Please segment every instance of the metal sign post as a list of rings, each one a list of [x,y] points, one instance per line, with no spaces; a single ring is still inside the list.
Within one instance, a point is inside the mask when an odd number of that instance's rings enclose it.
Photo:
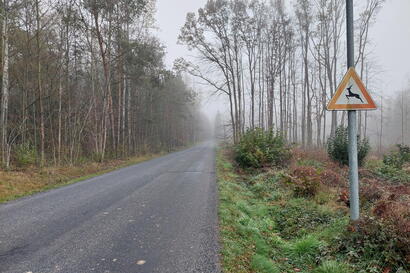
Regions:
[[[360,215],[359,212],[359,189],[358,166],[357,137],[357,114],[356,110],[348,110],[348,121],[349,143],[348,151],[349,159],[349,170],[350,192],[350,210],[351,220],[354,221],[358,220]],[[346,0],[346,8],[347,30],[347,63],[348,69],[354,68],[354,47],[353,8],[353,0]]]
[[[359,188],[358,165],[358,146],[357,142],[358,138],[357,133],[357,110],[363,111],[378,109],[370,94],[367,90],[359,76],[354,69],[354,46],[353,23],[353,0],[346,0],[347,36],[347,62],[348,70],[338,88],[327,106],[327,110],[332,111],[348,111],[348,135],[349,141],[348,145],[349,165],[350,197],[350,212],[352,221],[356,221],[360,218],[359,211]]]

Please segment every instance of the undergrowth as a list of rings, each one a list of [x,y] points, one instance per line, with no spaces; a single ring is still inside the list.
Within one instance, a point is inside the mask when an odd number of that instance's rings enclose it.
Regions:
[[[237,170],[231,155],[227,150],[220,149],[217,158],[217,169],[220,200],[219,217],[222,248],[221,252],[223,272],[230,273],[243,273],[247,272],[260,273],[308,272],[319,273],[366,273],[370,272],[391,273],[402,273],[408,270],[405,260],[407,238],[405,234],[397,240],[397,232],[392,228],[387,228],[388,222],[376,222],[383,226],[376,226],[374,221],[360,223],[360,231],[354,231],[348,216],[348,208],[345,203],[348,199],[338,198],[338,192],[333,189],[337,186],[343,188],[345,185],[343,180],[335,170],[326,170],[324,164],[311,160],[299,160],[294,166],[282,171],[267,169],[263,171],[250,173]],[[395,245],[383,245],[385,244],[404,244],[400,249]],[[370,191],[366,197],[370,199],[374,196]],[[310,188],[311,184],[317,182],[317,187]],[[381,213],[392,213],[386,208]]]

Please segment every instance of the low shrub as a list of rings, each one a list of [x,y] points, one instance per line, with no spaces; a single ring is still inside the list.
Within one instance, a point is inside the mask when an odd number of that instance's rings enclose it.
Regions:
[[[372,203],[379,200],[383,197],[384,191],[383,187],[380,186],[376,180],[373,180],[365,178],[361,181],[360,196],[360,200],[363,202],[368,202]]]
[[[291,171],[291,175],[284,177],[284,182],[292,187],[295,197],[312,197],[316,195],[319,189],[320,185],[320,177],[317,170],[312,167],[296,167]]]
[[[344,182],[345,182],[339,174],[331,170],[324,170],[324,171],[320,173],[320,179],[321,183],[330,186],[344,186]]]
[[[377,170],[377,174],[381,177],[390,181],[395,182],[400,182],[409,183],[410,181],[410,174],[406,171],[395,167],[391,165],[384,165],[378,169]]]
[[[391,167],[398,169],[401,169],[404,163],[399,153],[397,152],[393,152],[389,154],[384,156],[383,159],[383,163],[388,166]]]
[[[404,162],[410,162],[410,146],[404,145],[399,144],[398,146],[399,150],[399,152],[401,156],[402,157]]]
[[[348,129],[342,126],[341,126],[336,129],[335,135],[329,138],[327,144],[327,150],[329,157],[343,165],[349,165],[348,150],[348,145],[349,141],[348,136]],[[366,157],[370,150],[369,140],[366,138],[360,139],[358,136],[358,160],[359,166],[362,166]]]
[[[384,164],[391,167],[398,169],[402,169],[403,165],[410,162],[410,147],[405,145],[399,145],[401,144],[397,145],[398,151],[391,152],[390,154],[384,156],[383,161]]]
[[[378,202],[375,206],[373,210],[373,214],[377,217],[396,234],[396,238],[400,241],[399,245],[406,246],[404,250],[404,256],[408,258],[410,263],[410,208],[408,205],[408,200],[394,200],[396,196],[392,195],[386,199]]]
[[[259,168],[267,166],[274,166],[281,167],[286,165],[291,157],[290,147],[288,147],[283,137],[280,133],[276,133],[269,131],[265,131],[259,128],[255,129],[249,130],[243,135],[239,143],[235,147],[235,161],[243,168]]]
[[[350,262],[358,265],[362,268],[365,267],[366,272],[397,272],[401,268],[405,270],[410,270],[410,215],[408,205],[397,203],[384,200],[377,203],[373,211],[373,215],[364,215],[356,226],[352,226],[340,237],[339,246],[339,252],[349,256]],[[384,271],[382,270],[390,269],[390,271]]]
[[[37,152],[34,146],[29,143],[25,143],[23,144],[17,145],[15,152],[14,158],[15,162],[18,167],[25,167],[36,164]]]

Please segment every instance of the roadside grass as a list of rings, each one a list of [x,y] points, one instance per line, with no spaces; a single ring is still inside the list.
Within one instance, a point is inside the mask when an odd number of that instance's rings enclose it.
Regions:
[[[243,272],[254,273],[276,272],[351,273],[410,273],[410,189],[409,185],[410,169],[406,164],[398,173],[396,168],[391,168],[378,158],[370,159],[360,171],[361,183],[361,219],[356,224],[351,223],[348,216],[349,195],[347,178],[347,168],[330,161],[322,151],[302,151],[294,148],[294,157],[285,170],[267,166],[259,169],[240,169],[234,163],[234,156],[231,148],[220,148],[217,155],[217,170],[220,199],[219,210],[222,251],[222,267],[225,273]]]
[[[345,262],[347,258],[334,252],[334,244],[345,231],[349,223],[345,209],[322,200],[331,200],[332,198],[323,197],[320,202],[313,198],[296,198],[290,190],[283,186],[280,182],[281,173],[272,171],[252,175],[248,174],[242,175],[238,174],[225,150],[219,149],[217,156],[217,174],[220,199],[219,210],[222,263],[223,273],[242,273],[246,272],[269,273],[298,272],[337,273],[341,272],[346,273],[352,272],[352,266]],[[311,164],[317,165],[316,162],[305,162]]]
[[[110,160],[105,162],[99,163],[94,162],[84,163],[80,165],[55,167],[36,168],[32,167],[24,170],[8,171],[0,171],[0,203],[6,202],[37,193],[57,188],[82,181],[122,168],[143,162],[164,155],[164,153],[157,154],[150,154],[119,160]]]

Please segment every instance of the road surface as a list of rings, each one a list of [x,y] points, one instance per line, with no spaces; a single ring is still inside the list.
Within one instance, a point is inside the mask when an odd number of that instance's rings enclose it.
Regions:
[[[54,272],[75,273],[104,272],[127,273],[150,273],[219,272],[217,233],[217,193],[215,181],[214,147],[212,143],[204,143],[199,146],[116,171],[75,184],[8,203],[0,206],[0,273],[45,273]]]

